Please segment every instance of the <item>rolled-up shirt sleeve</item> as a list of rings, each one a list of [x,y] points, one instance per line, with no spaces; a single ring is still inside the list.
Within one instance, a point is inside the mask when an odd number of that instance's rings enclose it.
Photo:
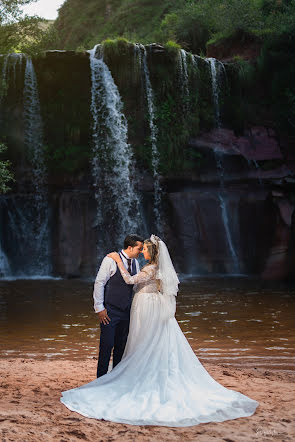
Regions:
[[[97,313],[105,309],[104,302],[104,289],[106,284],[114,272],[113,270],[114,262],[111,258],[105,257],[102,262],[98,272],[95,280],[93,293],[94,303],[94,309],[96,313]]]

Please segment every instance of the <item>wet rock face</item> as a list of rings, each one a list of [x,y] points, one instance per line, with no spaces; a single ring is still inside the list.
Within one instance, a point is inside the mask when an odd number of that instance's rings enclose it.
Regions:
[[[97,269],[96,256],[96,235],[97,233],[93,224],[95,218],[96,208],[94,199],[90,197],[90,191],[64,191],[54,197],[54,220],[52,234],[54,273],[69,278],[93,275]]]
[[[223,128],[215,129],[196,138],[190,140],[190,144],[199,148],[210,149],[226,155],[241,155],[247,160],[263,160],[282,159],[283,157],[274,130],[263,127],[256,126],[246,130],[243,136],[236,136],[233,130]]]
[[[207,76],[208,62],[198,59],[196,64],[204,66],[192,85],[196,94],[202,94],[196,104],[203,109],[192,130],[194,136],[180,149],[190,154],[185,159],[194,165],[185,169],[171,168],[160,176],[162,195],[162,214],[164,235],[178,272],[192,274],[256,274],[268,279],[294,278],[295,272],[295,208],[294,151],[282,144],[273,129],[258,125],[249,126],[238,136],[231,127],[212,128],[212,115],[211,78]],[[90,166],[92,147],[91,84],[88,53],[76,53],[72,51],[50,51],[34,61],[39,87],[42,118],[44,125],[44,140],[48,169],[48,200],[50,211],[50,245],[53,275],[69,278],[94,276],[100,263],[96,261],[98,237],[103,243],[112,226],[106,215],[102,228],[97,225],[97,202],[94,197],[94,189]],[[148,150],[150,131],[148,123],[145,90],[135,62],[133,48],[132,52],[120,57],[120,63],[110,62],[110,68],[121,95],[128,120],[129,142],[134,147],[136,187],[141,199],[141,209],[145,224],[144,236],[156,232],[153,205],[154,177],[147,165],[150,161]],[[7,138],[9,146],[9,158],[14,163],[16,181],[12,193],[0,199],[0,238],[3,256],[13,258],[12,268],[21,268],[22,260],[16,249],[11,252],[11,244],[15,244],[15,238],[27,234],[22,229],[21,221],[12,226],[9,215],[13,214],[13,202],[26,199],[32,192],[31,169],[24,147],[24,129],[22,119],[22,99],[24,66],[20,65],[16,71],[15,88],[10,84],[7,98],[2,108],[0,129]],[[162,161],[167,163],[168,148],[173,114],[182,104],[169,108],[170,102],[161,103],[160,91],[171,87],[163,66],[163,60],[173,66],[175,79],[179,80],[177,70],[161,45],[150,45],[148,54],[149,68],[162,123],[160,132]],[[27,210],[20,204],[16,206],[24,217]],[[108,242],[111,251],[123,245]],[[180,114],[179,129],[183,126]]]
[[[235,273],[235,264],[229,246],[226,227],[222,221],[220,202],[218,195],[219,191],[218,187],[208,186],[203,186],[199,189],[171,193],[168,197],[170,204],[170,231],[171,237],[170,241],[179,271],[194,274],[230,274]],[[273,236],[276,227],[273,217],[273,205],[266,202],[266,192],[262,190],[257,192],[248,190],[240,184],[227,193],[225,202],[227,206],[229,220],[228,221],[233,246],[237,257],[239,273],[248,274],[258,274],[263,271],[265,260],[270,250],[269,238]],[[182,249],[188,253],[181,254]]]

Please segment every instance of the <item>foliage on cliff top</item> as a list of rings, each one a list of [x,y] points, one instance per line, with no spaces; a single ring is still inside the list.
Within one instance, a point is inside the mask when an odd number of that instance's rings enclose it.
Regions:
[[[270,36],[279,34],[283,31],[288,30],[295,20],[295,0],[163,0],[159,2],[155,0],[84,0],[66,0],[59,10],[59,15],[56,21],[48,29],[42,30],[37,22],[37,17],[21,17],[19,6],[33,0],[4,0],[0,5],[4,4],[5,14],[14,20],[0,20],[0,53],[16,50],[29,53],[39,52],[48,49],[59,49],[82,50],[90,49],[96,44],[108,39],[115,39],[123,37],[133,42],[148,43],[155,42],[163,44],[171,39],[184,48],[196,54],[205,54],[208,42],[223,40],[239,32],[261,37],[261,42],[267,41]],[[9,48],[5,47],[5,38],[9,43]],[[11,25],[17,18],[18,24]]]
[[[157,40],[157,33],[160,29],[160,25],[165,15],[170,11],[177,8],[182,7],[186,4],[187,0],[163,0],[160,2],[157,0],[89,0],[85,2],[82,0],[67,0],[60,9],[58,18],[55,25],[60,37],[60,47],[64,49],[75,49],[80,46],[84,47],[88,49],[105,39],[109,38],[113,39],[119,36],[123,36],[132,41],[139,41],[142,43],[148,43]]]
[[[108,38],[113,39],[120,36],[134,42],[149,43],[153,42],[164,43],[172,39],[183,47],[195,53],[205,52],[207,43],[210,39],[229,36],[237,31],[241,31],[261,35],[264,41],[269,33],[278,33],[295,19],[295,0],[164,0],[160,2],[156,0],[89,0],[85,3],[81,0],[66,0],[59,11],[59,16],[54,25],[59,37],[59,49],[65,49],[90,48]]]

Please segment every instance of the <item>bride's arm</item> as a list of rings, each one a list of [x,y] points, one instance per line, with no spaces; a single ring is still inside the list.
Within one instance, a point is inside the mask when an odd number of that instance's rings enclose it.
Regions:
[[[118,266],[125,283],[130,284],[136,284],[146,282],[154,278],[154,266],[148,267],[136,274],[137,275],[131,276],[129,273],[126,269],[118,253],[114,252],[107,255],[107,256],[111,258],[116,262]]]

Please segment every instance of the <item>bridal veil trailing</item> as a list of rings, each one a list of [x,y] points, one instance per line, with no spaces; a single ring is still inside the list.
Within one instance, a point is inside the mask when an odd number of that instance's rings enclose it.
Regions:
[[[225,388],[211,377],[194,353],[175,319],[176,298],[179,281],[165,243],[153,234],[149,240],[158,247],[158,263],[145,266],[137,275],[132,276],[126,271],[121,271],[122,276],[127,284],[137,284],[131,310],[129,334],[124,354],[120,363],[109,373],[89,383],[62,393],[61,402],[70,409],[87,417],[137,425],[152,425],[182,427],[208,422],[217,422],[250,416],[254,413],[259,403],[239,392]]]

